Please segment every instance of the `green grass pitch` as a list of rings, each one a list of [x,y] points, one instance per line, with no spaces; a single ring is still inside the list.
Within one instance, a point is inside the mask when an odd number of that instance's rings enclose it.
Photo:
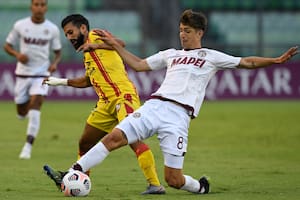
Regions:
[[[189,136],[189,148],[185,158],[184,173],[197,178],[205,174],[211,178],[211,194],[201,196],[168,187],[163,178],[163,161],[156,136],[145,141],[152,149],[156,158],[157,170],[161,181],[167,190],[167,194],[162,196],[141,196],[140,194],[146,187],[146,182],[139,168],[135,156],[127,146],[111,153],[102,164],[92,169],[91,177],[92,183],[92,191],[86,199],[123,200],[141,199],[172,200],[176,199],[191,200],[195,199],[208,200],[287,200],[299,199],[300,195],[300,101],[206,101],[203,105],[198,118],[192,121]],[[15,116],[15,105],[11,102],[0,102],[0,147],[1,151],[0,178],[0,199],[19,200],[24,199],[28,200],[37,199],[49,200],[66,199],[56,188],[53,183],[42,173],[42,166],[47,163],[57,169],[63,170],[68,169],[77,158],[77,144],[85,123],[86,118],[96,102],[66,102],[46,101],[43,107],[40,133],[34,145],[31,160],[19,160],[18,156],[24,143],[27,120],[19,121]]]

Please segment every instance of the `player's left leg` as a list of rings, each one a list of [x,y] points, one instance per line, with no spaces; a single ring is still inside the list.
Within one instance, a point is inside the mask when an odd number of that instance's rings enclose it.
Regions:
[[[164,153],[165,170],[165,180],[168,184],[171,187],[188,191],[193,193],[204,194],[208,193],[209,191],[209,184],[208,179],[204,176],[197,180],[190,176],[186,175],[183,174],[182,170],[184,158],[183,156],[177,156],[166,153]]]
[[[187,113],[185,109],[171,102],[160,102],[162,107],[166,109],[161,109],[157,111],[158,113],[155,120],[160,120],[160,127],[157,131],[158,137],[160,142],[160,146],[163,153],[164,158],[165,174],[165,180],[168,184],[171,187],[184,190],[195,193],[208,193],[209,189],[209,184],[206,178],[201,178],[199,181],[187,175],[184,175],[182,171],[184,162],[184,156],[187,152],[188,138],[188,130],[191,118]]]

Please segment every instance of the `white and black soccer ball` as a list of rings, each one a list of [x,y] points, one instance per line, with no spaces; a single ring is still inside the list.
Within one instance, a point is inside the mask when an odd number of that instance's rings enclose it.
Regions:
[[[72,197],[81,196],[86,196],[90,193],[91,187],[91,181],[89,177],[89,176],[82,172],[77,170],[75,170],[67,173],[63,178],[61,185],[62,192],[63,192],[65,196],[74,196]]]

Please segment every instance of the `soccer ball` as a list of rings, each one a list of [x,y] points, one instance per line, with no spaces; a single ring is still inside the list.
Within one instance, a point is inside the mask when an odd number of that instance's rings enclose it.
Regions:
[[[87,196],[89,193],[91,189],[91,181],[89,177],[89,176],[82,172],[77,170],[73,170],[73,171],[68,172],[63,178],[61,185],[62,192],[63,192],[65,196],[74,196],[72,197],[81,196]]]

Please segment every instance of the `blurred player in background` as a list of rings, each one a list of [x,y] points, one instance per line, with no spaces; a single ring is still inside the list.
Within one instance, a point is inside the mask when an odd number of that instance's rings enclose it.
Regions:
[[[140,101],[135,86],[129,79],[122,60],[116,51],[101,41],[100,37],[89,30],[89,22],[83,15],[75,14],[66,17],[62,22],[62,27],[66,36],[70,41],[76,50],[83,48],[92,48],[97,50],[87,51],[84,52],[84,63],[86,71],[85,76],[69,79],[63,78],[50,77],[44,82],[49,85],[62,85],[80,88],[84,88],[93,86],[95,91],[100,96],[96,106],[87,119],[85,127],[79,143],[79,157],[83,155],[108,133],[121,121],[140,106]],[[149,147],[143,142],[137,141],[129,146],[135,152],[140,166],[149,184],[148,189],[141,194],[164,194],[166,189],[161,185],[156,172],[154,157]],[[60,172],[55,171],[47,165],[43,167],[47,174],[59,187],[64,174]],[[116,40],[123,46],[126,45],[120,40]],[[84,172],[88,173],[89,168]]]
[[[31,8],[32,16],[19,20],[15,23],[6,40],[4,47],[5,51],[17,59],[17,64],[15,72],[16,77],[15,92],[14,100],[17,107],[17,115],[19,119],[23,119],[28,116],[28,124],[26,134],[26,141],[19,156],[22,159],[30,159],[32,147],[34,141],[38,134],[40,126],[40,121],[41,109],[44,98],[48,92],[48,85],[42,85],[44,78],[48,76],[57,69],[57,65],[61,58],[61,44],[59,32],[59,28],[54,24],[44,17],[47,10],[47,0],[31,0]],[[54,57],[51,63],[50,61],[50,50],[54,50]],[[19,50],[15,49],[18,44],[19,46]]]
[[[121,122],[97,144],[88,152],[78,160],[69,170],[79,170],[84,171],[91,168],[100,163],[108,156],[110,152],[121,147],[150,137],[157,133],[158,138],[160,142],[160,147],[163,153],[165,169],[165,179],[169,186],[174,188],[188,191],[193,193],[204,194],[210,191],[209,180],[204,176],[198,180],[188,175],[183,174],[184,156],[187,150],[188,138],[188,130],[191,119],[197,117],[205,95],[205,90],[209,81],[218,70],[227,69],[235,69],[239,68],[252,69],[283,63],[287,61],[293,56],[298,53],[297,47],[293,47],[280,56],[275,58],[259,57],[236,57],[214,50],[202,48],[201,41],[207,26],[207,19],[202,13],[185,10],[181,16],[179,26],[179,35],[181,43],[183,49],[179,50],[173,49],[164,50],[145,59],[141,59],[128,51],[121,45],[117,41],[110,33],[102,30],[94,30],[104,42],[114,48],[125,62],[136,71],[146,71],[167,68],[166,76],[159,89],[151,95],[151,99],[147,101],[140,108],[131,114]],[[198,152],[201,158],[202,152]]]

